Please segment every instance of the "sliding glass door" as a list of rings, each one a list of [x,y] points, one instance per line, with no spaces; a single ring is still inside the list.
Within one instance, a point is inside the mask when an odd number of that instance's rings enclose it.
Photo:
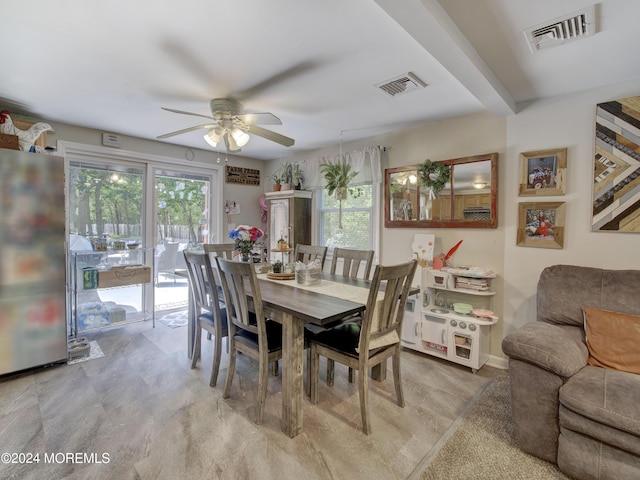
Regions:
[[[69,234],[69,250],[89,252],[87,258],[96,264],[88,266],[106,269],[132,255],[133,251],[119,249],[130,244],[138,244],[144,248],[144,263],[153,267],[154,274],[149,283],[130,287],[114,288],[81,289],[78,299],[82,305],[79,309],[110,309],[120,315],[105,315],[106,326],[114,324],[110,317],[121,319],[123,309],[128,321],[154,313],[156,319],[186,308],[188,301],[188,286],[184,261],[183,250],[191,246],[215,242],[221,227],[220,206],[222,202],[222,183],[221,166],[193,162],[59,141],[59,152],[66,158],[67,180],[67,230]],[[68,317],[71,325],[74,317],[71,284]],[[70,253],[70,261],[78,256]],[[68,279],[74,278],[69,272]]]
[[[155,172],[155,217],[154,233],[156,237],[155,294],[156,312],[160,314],[170,313],[186,308],[188,301],[188,282],[186,276],[186,267],[183,251],[191,246],[210,243],[210,235],[211,175],[204,172],[189,172],[157,168]]]

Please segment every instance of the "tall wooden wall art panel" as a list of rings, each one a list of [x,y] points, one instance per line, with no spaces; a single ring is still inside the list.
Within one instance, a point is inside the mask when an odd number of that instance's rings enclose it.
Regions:
[[[592,231],[640,232],[640,96],[636,96],[614,101],[598,104],[596,110],[594,171],[592,224]]]

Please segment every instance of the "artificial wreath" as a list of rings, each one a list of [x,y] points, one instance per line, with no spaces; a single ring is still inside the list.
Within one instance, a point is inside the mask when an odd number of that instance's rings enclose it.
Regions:
[[[419,183],[422,187],[426,187],[431,190],[434,194],[437,194],[446,186],[450,179],[451,170],[450,167],[443,162],[433,162],[428,159],[418,165],[418,175]]]

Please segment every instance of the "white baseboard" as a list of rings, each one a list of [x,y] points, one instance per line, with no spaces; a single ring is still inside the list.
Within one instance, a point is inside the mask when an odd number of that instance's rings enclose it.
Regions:
[[[508,358],[504,357],[494,356],[492,354],[486,364],[487,365],[504,370],[508,369]]]

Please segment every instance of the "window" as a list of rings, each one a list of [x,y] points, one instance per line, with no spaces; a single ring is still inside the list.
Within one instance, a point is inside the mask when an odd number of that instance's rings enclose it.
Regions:
[[[331,249],[335,247],[340,247],[367,250],[375,250],[375,217],[377,210],[374,206],[378,203],[376,199],[376,191],[370,183],[352,188],[347,199],[342,201],[342,228],[340,232],[339,225],[340,205],[334,196],[328,196],[326,190],[322,189],[316,191],[315,195],[318,218],[317,243],[321,245],[326,245]]]

